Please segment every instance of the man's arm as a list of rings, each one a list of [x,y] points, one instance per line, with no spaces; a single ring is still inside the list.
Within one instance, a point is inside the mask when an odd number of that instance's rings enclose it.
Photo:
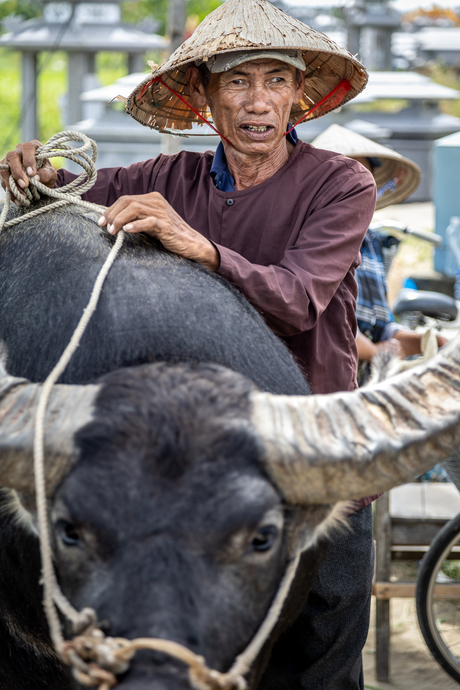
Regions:
[[[96,182],[92,188],[82,196],[82,199],[97,204],[110,207],[123,195],[138,195],[145,194],[155,188],[156,178],[165,158],[161,155],[156,158],[137,163],[124,167],[102,168],[98,169]],[[56,188],[63,187],[78,176],[64,169],[60,169],[57,174]]]

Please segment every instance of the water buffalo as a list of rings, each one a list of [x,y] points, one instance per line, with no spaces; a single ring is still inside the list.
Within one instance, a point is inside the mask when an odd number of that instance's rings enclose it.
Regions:
[[[290,558],[303,551],[300,569],[279,622],[248,678],[249,687],[257,688],[274,640],[298,612],[319,563],[321,537],[337,522],[337,502],[374,493],[411,478],[445,456],[459,441],[460,356],[454,345],[442,360],[362,393],[312,397],[291,355],[236,290],[199,266],[169,255],[145,237],[130,237],[111,270],[98,307],[78,351],[52,394],[46,423],[47,481],[56,570],[62,589],[76,607],[92,606],[107,633],[128,638],[153,636],[173,640],[204,656],[209,666],[224,672],[252,638],[265,616]],[[96,226],[94,214],[70,208],[6,230],[0,238],[0,337],[6,344],[9,364],[0,376],[0,482],[3,486],[0,528],[0,687],[5,690],[68,690],[74,683],[53,650],[42,610],[32,464],[33,414],[42,382],[64,348],[87,300],[95,277],[112,240]],[[191,687],[186,667],[161,653],[141,651],[118,681],[124,690],[187,690]]]

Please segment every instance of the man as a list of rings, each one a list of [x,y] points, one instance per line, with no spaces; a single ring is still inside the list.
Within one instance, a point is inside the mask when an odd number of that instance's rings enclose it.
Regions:
[[[205,266],[236,284],[295,355],[315,394],[356,388],[356,286],[354,275],[359,249],[374,210],[375,187],[372,175],[358,163],[300,142],[290,124],[301,118],[321,115],[349,100],[364,87],[367,79],[363,66],[328,39],[262,0],[229,0],[211,14],[177,51],[133,92],[127,102],[127,112],[143,123],[164,131],[183,130],[204,118],[208,107],[222,140],[215,154],[183,152],[123,168],[99,170],[96,186],[83,197],[109,207],[99,222],[111,232],[145,232],[157,238],[168,250]],[[287,646],[295,647],[294,653],[280,659],[280,675],[264,679],[262,687],[342,690],[363,688],[361,652],[367,633],[372,572],[372,528],[369,499],[349,519],[354,531],[345,531],[331,543],[316,586],[291,638],[286,637]],[[57,175],[48,164],[37,172],[34,154],[38,141],[20,146],[5,157],[18,184],[24,189],[35,174],[50,187],[68,182],[73,176],[61,170]]]

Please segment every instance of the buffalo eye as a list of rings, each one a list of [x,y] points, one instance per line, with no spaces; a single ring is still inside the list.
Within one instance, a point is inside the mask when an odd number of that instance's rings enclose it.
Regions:
[[[63,543],[67,546],[75,547],[80,545],[80,538],[78,532],[74,526],[70,523],[64,520],[58,520],[56,524],[56,529]]]
[[[274,525],[266,525],[259,528],[252,541],[252,547],[254,551],[263,552],[270,550],[272,547],[278,534],[278,528]]]

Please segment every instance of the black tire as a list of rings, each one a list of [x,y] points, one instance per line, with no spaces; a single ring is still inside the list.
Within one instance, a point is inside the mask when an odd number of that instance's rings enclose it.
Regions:
[[[418,619],[423,636],[430,651],[434,658],[447,673],[460,684],[460,522],[460,513],[443,527],[431,544],[430,548],[423,558],[417,579],[416,590],[416,603]],[[456,546],[455,552],[451,553]]]

